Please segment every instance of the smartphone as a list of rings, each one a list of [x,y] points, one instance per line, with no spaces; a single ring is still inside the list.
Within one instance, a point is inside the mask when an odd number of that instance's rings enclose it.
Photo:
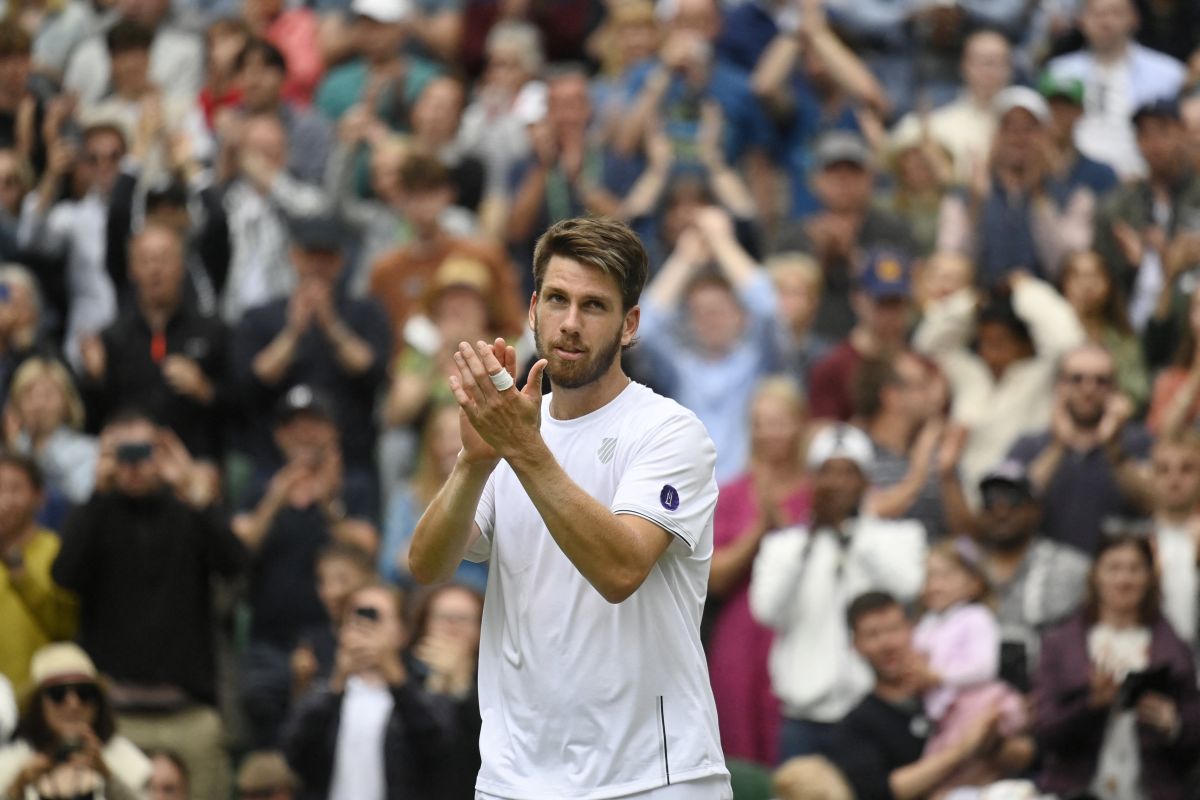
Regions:
[[[82,740],[76,739],[70,739],[68,740],[61,740],[56,746],[53,752],[52,757],[55,764],[61,764],[70,760],[73,755],[81,751],[84,745]]]
[[[118,446],[116,450],[116,460],[121,463],[132,464],[143,462],[151,458],[153,451],[153,444],[149,442],[128,442]]]
[[[379,622],[379,614],[377,608],[366,606],[354,608],[354,614],[361,619],[373,622]]]
[[[1162,664],[1141,671],[1128,673],[1120,688],[1121,708],[1133,708],[1144,695],[1150,692],[1171,695],[1173,687],[1173,683],[1169,666]]]

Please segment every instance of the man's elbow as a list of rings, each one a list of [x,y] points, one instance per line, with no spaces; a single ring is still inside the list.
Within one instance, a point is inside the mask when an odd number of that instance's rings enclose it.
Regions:
[[[608,576],[602,583],[595,584],[596,588],[604,599],[611,604],[616,605],[622,603],[634,594],[644,582],[649,573],[634,569],[626,569]]]

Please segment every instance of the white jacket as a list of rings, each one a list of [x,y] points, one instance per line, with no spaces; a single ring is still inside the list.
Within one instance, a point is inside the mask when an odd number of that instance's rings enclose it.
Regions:
[[[788,717],[826,722],[837,722],[863,698],[873,683],[867,664],[853,651],[844,613],[852,600],[868,590],[888,591],[903,603],[914,598],[923,583],[926,548],[925,531],[919,522],[862,517],[846,522],[844,538],[830,528],[819,529],[813,539],[807,527],[793,527],[770,534],[763,541],[753,567],[750,596],[752,614],[761,623],[778,631],[768,662],[773,687]]]

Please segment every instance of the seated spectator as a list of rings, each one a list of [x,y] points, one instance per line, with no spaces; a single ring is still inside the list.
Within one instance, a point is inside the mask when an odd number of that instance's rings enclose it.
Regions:
[[[983,569],[993,593],[997,618],[1000,626],[1000,673],[1004,680],[1022,691],[1028,692],[1040,650],[1041,634],[1073,613],[1083,600],[1090,560],[1075,548],[1047,539],[1039,530],[1044,508],[1037,497],[1022,465],[1014,461],[1006,461],[989,471],[980,482],[981,509],[975,526],[983,553]]]
[[[190,783],[186,765],[178,755],[169,750],[151,750],[145,754],[150,758],[152,772],[147,786],[146,800],[191,800]]]
[[[811,369],[824,358],[832,348],[834,343],[812,330],[821,295],[822,281],[820,266],[810,257],[801,253],[780,253],[767,259],[764,265],[774,284],[778,324],[773,327],[777,334],[775,346],[779,353],[781,370],[793,379],[801,389],[809,386]]]
[[[869,252],[860,274],[850,278],[853,291],[851,298],[856,322],[845,337],[820,361],[814,365],[809,376],[811,410],[815,418],[848,421],[854,414],[854,384],[857,371],[866,359],[888,360],[904,349],[911,306],[911,267],[905,255],[885,250],[874,250]]]
[[[1002,284],[1013,271],[1025,271],[1047,281],[1055,279],[1064,255],[1091,247],[1096,198],[1088,187],[1059,184],[1045,155],[1050,148],[1050,108],[1041,95],[1028,87],[1014,86],[1001,91],[994,100],[998,128],[987,159],[977,164],[964,194],[948,196],[941,208],[937,249],[956,250],[969,256],[976,265],[978,283],[989,288]]]
[[[374,528],[363,520],[371,517],[373,497],[361,487],[344,480],[339,435],[328,402],[307,385],[297,385],[287,392],[275,414],[274,435],[284,461],[265,486],[232,521],[233,530],[252,557],[249,596],[252,620],[241,672],[242,697],[255,742],[262,747],[274,744],[287,712],[292,686],[290,658],[305,631],[329,623],[318,593],[315,572],[318,553],[331,542],[351,543],[374,555],[377,540]]]
[[[384,586],[367,586],[352,595],[340,627],[337,666],[327,687],[310,695],[296,711],[284,741],[289,764],[305,784],[301,800],[321,800],[328,797],[444,797],[440,792],[445,752],[454,733],[452,709],[444,699],[427,693],[409,675],[400,653],[406,636],[398,593]]]
[[[811,253],[822,266],[823,286],[814,331],[836,340],[848,335],[856,320],[852,297],[861,273],[860,253],[884,250],[900,253],[912,253],[914,249],[911,232],[901,219],[871,206],[875,179],[870,150],[859,136],[844,132],[832,132],[823,136],[815,145],[811,172],[814,191],[822,210],[781,226],[772,251],[797,251]]]
[[[331,413],[342,438],[341,445],[347,487],[363,498],[362,512],[370,519],[378,519],[379,491],[374,466],[375,425],[373,412],[376,395],[385,380],[393,340],[384,313],[374,302],[349,298],[340,289],[339,277],[344,265],[345,228],[331,218],[319,218],[293,226],[290,252],[297,288],[289,298],[278,299],[249,310],[237,328],[231,359],[235,384],[242,395],[248,429],[245,446],[263,482],[280,460],[265,422],[280,402],[294,387],[302,384],[330,399]]]
[[[45,476],[50,510],[61,518],[61,507],[66,504],[79,504],[87,501],[92,492],[99,449],[96,440],[81,432],[85,421],[83,404],[68,371],[60,362],[39,357],[27,359],[15,375],[10,390],[7,411],[8,426],[6,437],[9,448],[32,458]]]
[[[1085,112],[1084,101],[1084,84],[1082,80],[1057,78],[1047,71],[1039,79],[1037,88],[1047,102],[1050,113],[1049,135],[1052,143],[1050,162],[1052,176],[1068,193],[1078,187],[1085,187],[1091,190],[1098,202],[1102,202],[1107,194],[1117,187],[1119,182],[1115,171],[1108,165],[1092,159],[1080,152],[1076,144],[1075,131]]]
[[[30,659],[37,650],[52,642],[68,639],[74,634],[78,616],[78,603],[73,595],[57,586],[51,578],[51,567],[61,547],[57,534],[38,525],[34,517],[43,501],[42,474],[34,463],[22,457],[0,454],[0,639],[5,643],[0,652],[0,674],[19,690],[24,690],[29,680]],[[0,743],[7,740],[0,735]]]
[[[949,776],[964,768],[986,767],[1008,775],[1019,774],[1031,761],[1035,749],[1028,737],[1001,737],[998,709],[982,710],[947,748],[934,753],[923,754],[933,728],[918,699],[921,660],[913,646],[913,630],[902,605],[886,592],[872,591],[856,596],[845,612],[856,652],[869,664],[874,675],[874,688],[835,728],[830,758],[840,769],[859,800],[926,797]]]
[[[1117,389],[1132,401],[1137,409],[1143,408],[1149,399],[1150,389],[1141,340],[1130,326],[1124,294],[1115,283],[1111,272],[1098,254],[1091,251],[1080,251],[1068,255],[1064,261],[1058,283],[1061,293],[1072,306],[1090,341],[1103,347],[1113,354],[1117,369]]]
[[[911,600],[920,588],[926,547],[924,531],[917,522],[882,520],[859,514],[872,458],[872,446],[866,434],[853,427],[838,424],[823,429],[810,441],[806,463],[813,476],[811,518],[807,525],[783,529],[764,537],[754,563],[750,589],[750,606],[755,619],[777,631],[770,658],[771,683],[781,702],[784,717],[779,750],[780,759],[829,751],[835,725],[868,690],[871,681],[864,663],[853,654],[844,621],[845,599],[872,589],[889,590]]]
[[[1089,555],[1096,550],[1105,520],[1114,517],[1133,517],[1151,510],[1151,492],[1148,462],[1151,439],[1141,425],[1131,421],[1132,403],[1115,389],[1115,364],[1111,353],[1097,345],[1087,343],[1063,355],[1058,368],[1050,427],[1043,432],[1026,434],[1014,443],[1008,456],[1026,466],[1032,484],[1045,502],[1044,531],[1049,538],[1075,547]]]
[[[14,741],[0,749],[0,790],[6,798],[48,798],[101,796],[115,800],[134,800],[143,797],[152,771],[150,761],[130,740],[117,733],[117,721],[111,700],[89,655],[73,643],[48,644],[33,654],[29,667],[34,687],[23,706]]]
[[[969,430],[959,466],[964,488],[973,489],[987,470],[1003,459],[1014,442],[1023,434],[1035,432],[1050,422],[1055,371],[1061,356],[1084,341],[1084,332],[1072,308],[1052,287],[1020,272],[1010,278],[1011,293],[987,297],[981,307],[974,291],[966,288],[926,304],[923,320],[913,336],[913,349],[935,360],[950,383],[952,400],[951,420]]]
[[[1195,427],[1200,414],[1200,348],[1197,344],[1200,340],[1200,291],[1194,291],[1189,301],[1189,312],[1186,318],[1187,325],[1177,344],[1177,350],[1171,364],[1157,373],[1146,422],[1149,432],[1164,438],[1170,438],[1185,430]]]
[[[215,464],[220,461],[226,372],[226,332],[219,319],[203,316],[185,301],[186,272],[184,245],[175,230],[157,224],[146,227],[131,241],[129,273],[135,292],[134,303],[125,309],[118,321],[95,339],[86,340],[83,347],[84,374],[81,381],[92,419],[104,419],[125,404],[145,409],[180,438],[191,455]]]
[[[1196,600],[1200,589],[1200,437],[1193,431],[1175,437],[1159,439],[1154,446],[1151,456],[1154,498],[1153,539],[1155,545],[1156,567],[1161,579],[1163,612],[1177,634],[1196,653],[1200,653],[1200,622]]]
[[[301,788],[299,780],[289,767],[283,754],[279,752],[259,750],[248,754],[239,768],[234,784],[239,798],[264,798],[268,800],[296,800]]]
[[[1052,59],[1047,66],[1051,75],[1060,80],[1081,80],[1084,85],[1084,115],[1076,129],[1076,142],[1082,153],[1113,168],[1124,180],[1144,174],[1144,163],[1138,154],[1129,120],[1134,110],[1155,100],[1175,97],[1182,86],[1185,69],[1176,59],[1150,49],[1132,40],[1139,23],[1133,0],[1082,0],[1079,22],[1086,44],[1085,49]]]
[[[1108,538],[1099,546],[1089,578],[1089,596],[1084,610],[1046,635],[1034,687],[1034,729],[1043,759],[1039,788],[1061,795],[1090,791],[1102,799],[1143,795],[1160,800],[1182,800],[1185,796],[1185,776],[1195,764],[1194,755],[1200,745],[1200,694],[1189,649],[1172,630],[1161,611],[1151,543],[1143,537],[1120,535]]]
[[[777,763],[780,718],[779,703],[772,692],[768,666],[773,633],[755,621],[750,609],[750,580],[753,563],[765,536],[776,530],[806,522],[811,498],[802,458],[807,412],[801,392],[785,377],[769,377],[758,383],[751,403],[748,430],[750,453],[746,472],[721,486],[713,522],[714,550],[708,586],[709,596],[719,603],[713,619],[707,648],[710,676],[717,710],[723,750],[727,756],[770,765]]]
[[[216,488],[208,474],[197,470],[178,439],[139,412],[117,413],[103,428],[94,497],[71,514],[63,533],[63,545],[51,573],[56,582],[80,596],[80,640],[112,683],[113,701],[123,732],[142,748],[168,747],[177,751],[187,764],[196,797],[219,797],[228,787],[228,765],[222,739],[223,723],[217,711],[212,576],[239,574],[246,554],[214,505]]]
[[[947,422],[943,380],[934,366],[909,351],[900,351],[889,361],[874,359],[861,364],[855,377],[856,417],[873,442],[874,456],[869,477],[871,488],[863,510],[884,519],[915,519],[923,525],[930,542],[973,529],[971,515],[958,475],[958,462],[966,437],[966,431]]]
[[[18,264],[5,264],[0,267],[0,399],[8,400],[10,385],[19,367],[29,358],[38,354],[43,354],[52,349],[51,343],[42,336],[42,304],[37,279],[29,270]]]
[[[417,99],[412,111],[410,145],[413,151],[438,158],[450,173],[455,191],[453,205],[480,215],[484,228],[494,235],[499,232],[487,224],[497,222],[487,218],[505,210],[501,207],[491,209],[483,205],[485,201],[494,206],[500,199],[486,195],[489,177],[482,159],[466,152],[458,139],[466,98],[466,89],[460,80],[446,76],[439,76],[428,83]]]
[[[647,287],[641,303],[640,341],[678,369],[677,401],[694,412],[705,425],[717,448],[716,479],[721,483],[741,473],[745,466],[748,445],[743,434],[743,422],[748,416],[751,395],[758,380],[773,371],[775,358],[771,348],[775,299],[771,281],[737,241],[731,217],[719,208],[708,208],[698,212],[695,227],[684,232],[674,252]],[[715,262],[716,275],[703,271]]]

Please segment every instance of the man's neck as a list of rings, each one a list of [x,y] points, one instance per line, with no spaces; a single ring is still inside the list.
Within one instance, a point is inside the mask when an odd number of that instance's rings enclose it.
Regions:
[[[1032,543],[1031,536],[1018,546],[1010,548],[989,548],[986,552],[986,564],[993,580],[999,583],[1006,583],[1017,571],[1025,559]]]
[[[907,454],[912,437],[913,426],[900,415],[881,410],[871,421],[868,426],[868,433],[873,440],[897,455]]]
[[[1129,50],[1129,40],[1123,40],[1122,41],[1104,49],[1092,48],[1091,52],[1096,62],[1108,66],[1113,65],[1125,59]]]
[[[557,420],[572,420],[589,414],[603,407],[616,398],[629,384],[632,380],[623,373],[618,360],[600,379],[581,387],[572,389],[552,385],[553,392],[550,404],[550,416]]]
[[[153,306],[143,305],[139,305],[142,315],[148,326],[151,330],[157,332],[165,330],[172,317],[174,316],[179,306],[178,302],[173,304]]]
[[[1197,514],[1197,507],[1194,503],[1187,506],[1176,508],[1163,508],[1158,510],[1155,515],[1155,521],[1160,526],[1183,527],[1196,518]]]
[[[891,704],[897,704],[912,700],[918,695],[906,681],[888,682],[878,680],[875,687],[874,692],[879,698]]]

